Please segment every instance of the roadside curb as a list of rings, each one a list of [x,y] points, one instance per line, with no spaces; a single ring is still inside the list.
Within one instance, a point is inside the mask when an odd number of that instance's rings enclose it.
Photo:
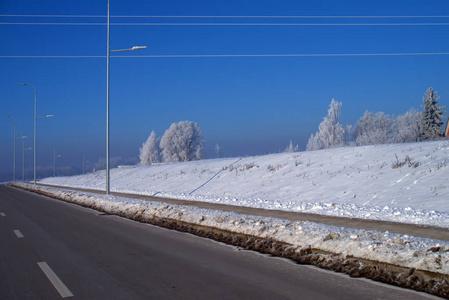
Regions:
[[[259,208],[253,207],[214,203],[188,199],[183,199],[127,193],[126,192],[112,191],[111,195],[121,197],[173,205],[178,205],[216,210],[230,212],[236,212],[240,214],[249,215],[260,217],[267,217],[285,219],[291,221],[306,221],[334,226],[358,229],[368,230],[387,231],[402,234],[412,235],[418,237],[445,241],[449,241],[449,230],[448,228],[431,225],[397,222],[385,220],[365,219],[328,215],[321,215],[317,213],[279,210]],[[86,188],[74,187],[37,183],[38,187],[45,187],[82,192],[104,195],[104,191]]]

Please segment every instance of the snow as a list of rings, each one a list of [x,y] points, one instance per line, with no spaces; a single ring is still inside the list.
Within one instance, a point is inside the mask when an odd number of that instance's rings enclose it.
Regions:
[[[163,203],[105,195],[88,193],[45,187],[37,186],[37,190],[42,190],[64,200],[101,210],[111,214],[116,214],[130,218],[137,215],[141,219],[150,219],[155,216],[162,218],[172,219],[254,236],[273,239],[291,244],[299,249],[309,247],[335,253],[384,262],[401,266],[440,273],[449,274],[449,242],[421,238],[387,232],[354,229],[332,226],[309,222],[295,221],[245,215],[229,212],[176,205],[170,205]],[[33,185],[23,184],[29,189],[34,189]]]
[[[276,154],[238,158],[227,158],[175,163],[162,163],[149,166],[131,166],[111,169],[112,190],[117,191],[237,205],[264,208],[317,213],[322,214],[442,226],[449,228],[449,140],[442,141],[335,148],[316,151]],[[104,188],[104,170],[78,176],[41,179],[41,183],[67,186],[100,189]],[[393,168],[397,162],[401,163]]]

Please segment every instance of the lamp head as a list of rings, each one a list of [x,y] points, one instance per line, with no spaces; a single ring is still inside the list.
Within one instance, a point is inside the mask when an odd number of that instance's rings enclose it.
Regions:
[[[145,49],[148,47],[144,45],[142,46],[132,46],[131,49],[133,51]]]

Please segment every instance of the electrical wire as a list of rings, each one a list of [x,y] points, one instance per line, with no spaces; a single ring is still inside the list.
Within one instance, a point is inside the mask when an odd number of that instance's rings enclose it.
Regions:
[[[426,18],[449,18],[449,15],[327,15],[329,16],[323,15],[111,15],[110,18],[181,18],[179,19],[188,18],[227,18],[231,19],[235,18],[262,19],[407,19],[411,19],[415,18],[419,19]],[[27,14],[0,14],[0,17],[25,17],[48,18],[105,18],[106,15],[71,14]]]
[[[379,27],[398,26],[400,27],[404,26],[408,27],[419,26],[448,26],[449,22],[437,22],[415,23],[408,22],[406,23],[190,23],[186,22],[180,23],[142,22],[138,23],[126,22],[120,23],[110,23],[111,26],[167,26],[190,27],[199,26],[197,27],[206,26],[220,26],[224,27],[228,26],[239,27],[258,27],[256,26],[268,27],[272,26],[277,27],[354,27],[358,26],[365,27],[372,27],[370,26]],[[50,26],[105,26],[107,23],[99,22],[0,22],[0,25],[27,25]]]
[[[114,55],[110,58],[126,58],[130,59],[155,58],[232,58],[277,58],[275,57],[282,58],[295,57],[299,58],[316,57],[369,57],[418,56],[448,56],[449,52],[396,52],[398,53],[390,52],[380,52],[376,53],[304,53],[282,54],[165,54],[157,55],[159,54],[149,55]],[[25,59],[29,58],[38,59],[69,59],[76,58],[93,59],[106,58],[106,55],[0,55],[0,59]]]

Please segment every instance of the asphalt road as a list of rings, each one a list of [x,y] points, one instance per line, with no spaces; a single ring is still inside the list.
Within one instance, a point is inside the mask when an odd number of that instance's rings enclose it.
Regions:
[[[434,297],[361,279],[353,279],[343,275],[295,264],[283,259],[273,258],[248,251],[244,251],[206,239],[124,219],[30,193],[0,186],[0,299],[60,299],[64,296],[76,299],[313,299],[433,299]]]

